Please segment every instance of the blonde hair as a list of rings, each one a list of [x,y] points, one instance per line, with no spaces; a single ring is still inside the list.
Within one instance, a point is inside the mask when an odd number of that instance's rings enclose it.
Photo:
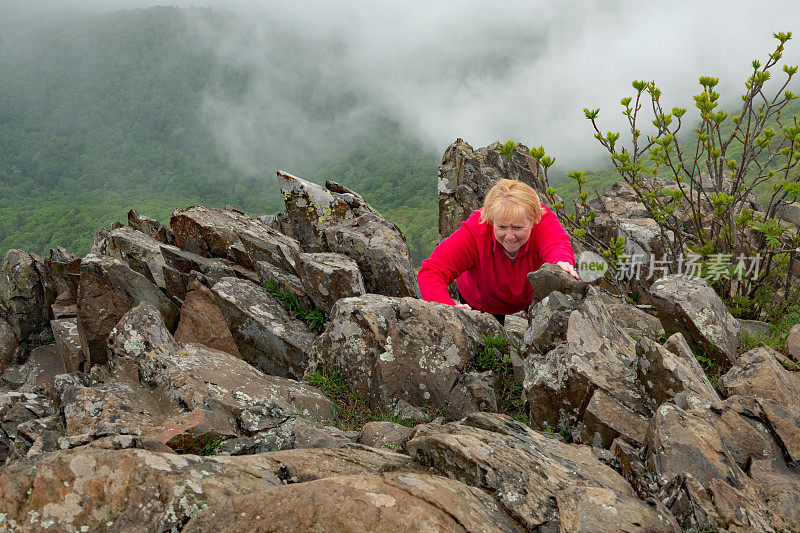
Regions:
[[[505,223],[511,223],[527,216],[534,225],[541,221],[542,211],[541,203],[538,194],[526,183],[517,180],[501,179],[490,189],[485,198],[481,215],[480,222],[494,225],[496,222]]]

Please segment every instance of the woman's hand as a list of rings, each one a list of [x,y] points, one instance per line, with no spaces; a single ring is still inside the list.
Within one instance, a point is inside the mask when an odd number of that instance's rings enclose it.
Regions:
[[[559,261],[561,262],[556,263],[560,268],[571,275],[575,279],[580,281],[580,278],[573,265],[568,262],[564,261]]]
[[[474,310],[472,307],[465,303],[458,303],[454,304],[454,308],[455,307],[467,310]]]

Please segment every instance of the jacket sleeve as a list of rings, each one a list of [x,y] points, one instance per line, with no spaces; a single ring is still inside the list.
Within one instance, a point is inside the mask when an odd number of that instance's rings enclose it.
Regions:
[[[429,258],[423,261],[417,276],[422,298],[427,301],[443,303],[451,305],[456,304],[450,297],[447,286],[462,273],[472,267],[478,262],[478,252],[475,237],[467,226],[462,222],[462,226],[438,245]]]
[[[543,205],[542,221],[535,225],[532,234],[533,243],[543,263],[557,263],[561,261],[565,261],[575,266],[575,255],[568,235],[555,214],[549,209]]]

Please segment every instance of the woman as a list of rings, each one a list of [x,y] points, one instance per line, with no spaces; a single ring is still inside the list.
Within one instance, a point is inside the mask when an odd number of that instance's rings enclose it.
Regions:
[[[531,303],[533,293],[526,274],[537,270],[544,263],[554,263],[577,279],[574,254],[567,235],[555,214],[542,204],[536,192],[524,182],[504,179],[495,184],[486,196],[483,207],[475,211],[456,231],[437,246],[430,257],[423,261],[417,277],[422,296],[426,300],[492,313],[503,325],[505,316],[526,309]],[[448,285],[455,279],[462,303],[456,304],[449,296]]]

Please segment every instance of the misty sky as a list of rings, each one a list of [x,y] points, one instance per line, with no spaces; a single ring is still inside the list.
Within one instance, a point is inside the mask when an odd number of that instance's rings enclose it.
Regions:
[[[214,6],[238,15],[220,26],[202,16],[189,21],[221,60],[251,73],[254,81],[246,94],[231,102],[219,88],[209,87],[201,113],[225,153],[242,169],[255,171],[278,150],[307,150],[357,141],[359,132],[379,115],[398,121],[405,130],[439,153],[458,136],[476,147],[512,138],[529,146],[542,145],[563,164],[579,166],[601,153],[581,109],[601,107],[600,119],[604,129],[622,129],[618,100],[631,93],[631,79],[655,80],[663,91],[665,104],[690,108],[699,75],[710,74],[720,77],[720,91],[733,101],[740,96],[751,61],[772,51],[775,31],[794,31],[800,40],[800,11],[792,1],[754,2],[750,1],[668,2],[616,1],[550,2],[465,0],[441,2],[268,2],[264,1],[192,2],[156,2],[140,0],[75,0],[12,2],[0,0],[0,17],[8,21],[59,16],[73,9],[106,10],[168,4],[183,6]],[[790,40],[784,63],[800,64],[800,43]],[[347,95],[335,116],[320,115],[314,108],[336,104],[341,94]],[[296,87],[312,79],[308,93],[298,100]]]

